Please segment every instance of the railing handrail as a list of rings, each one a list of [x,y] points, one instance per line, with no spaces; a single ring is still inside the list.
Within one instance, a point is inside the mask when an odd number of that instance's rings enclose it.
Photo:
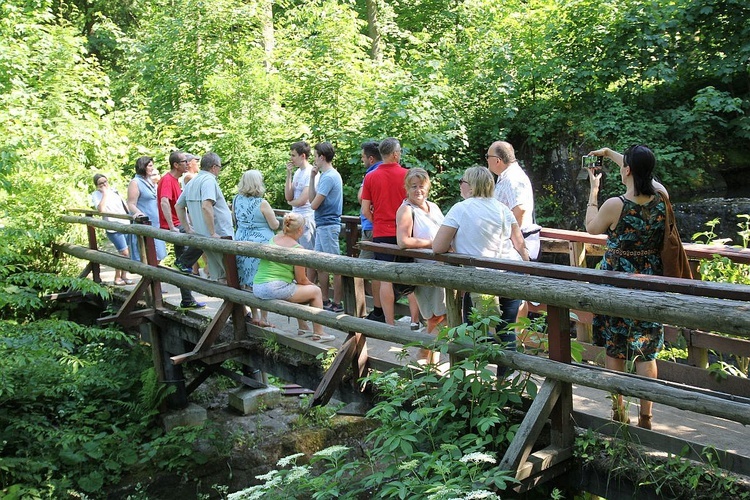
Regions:
[[[254,257],[268,257],[281,262],[317,268],[330,273],[369,279],[382,279],[386,281],[478,291],[484,293],[520,298],[555,306],[664,323],[746,336],[750,335],[750,316],[746,302],[677,293],[671,293],[667,296],[662,292],[624,289],[616,285],[595,284],[582,281],[564,282],[564,287],[560,286],[561,280],[529,274],[534,270],[543,270],[548,264],[524,263],[528,268],[526,274],[510,273],[498,274],[497,270],[464,268],[460,274],[432,264],[414,264],[380,263],[375,267],[372,262],[296,249],[286,249],[282,252],[265,244],[213,239],[195,235],[185,235],[136,224],[126,226],[86,217],[62,216],[60,220],[156,238],[186,246],[192,246],[216,252]],[[710,312],[723,310],[723,316],[715,316]],[[640,294],[635,301],[633,293]],[[473,282],[466,288],[467,281]],[[714,287],[721,284],[709,284]]]
[[[504,259],[482,258],[455,253],[436,254],[429,250],[421,249],[401,249],[397,245],[362,241],[359,248],[395,255],[425,259],[471,267],[481,267],[545,277],[615,286],[623,288],[669,292],[724,299],[750,301],[750,286],[639,274],[635,274],[586,268],[580,268],[563,265],[533,262],[513,261]]]

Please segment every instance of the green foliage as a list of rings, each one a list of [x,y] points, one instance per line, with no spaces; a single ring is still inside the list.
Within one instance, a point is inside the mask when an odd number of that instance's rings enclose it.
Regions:
[[[495,492],[504,490],[516,482],[511,475],[496,468],[495,464],[513,438],[518,425],[511,420],[512,409],[520,404],[523,390],[535,395],[535,386],[522,376],[505,380],[497,380],[495,368],[489,365],[490,360],[502,355],[502,346],[485,343],[488,332],[500,322],[498,317],[484,317],[474,314],[471,325],[464,325],[442,332],[440,337],[460,347],[461,360],[451,366],[445,376],[438,375],[432,367],[410,367],[406,377],[396,371],[370,375],[366,380],[373,384],[380,398],[367,417],[380,423],[366,439],[373,447],[362,460],[352,457],[348,448],[337,446],[315,453],[307,465],[297,465],[302,453],[279,460],[279,468],[257,478],[264,484],[233,494],[229,498],[274,498],[308,496],[315,498],[358,498],[365,493],[372,498],[496,498]]]
[[[719,499],[729,498],[746,499],[750,498],[750,493],[742,490],[736,478],[722,469],[718,455],[713,447],[706,447],[701,450],[702,463],[697,463],[686,458],[691,450],[686,445],[680,454],[670,454],[666,459],[654,457],[642,451],[625,433],[617,439],[605,438],[588,429],[586,433],[576,438],[574,449],[575,456],[586,463],[602,460],[611,472],[610,482],[615,482],[622,477],[635,482],[640,486],[646,486],[654,489],[657,495],[664,498]]]

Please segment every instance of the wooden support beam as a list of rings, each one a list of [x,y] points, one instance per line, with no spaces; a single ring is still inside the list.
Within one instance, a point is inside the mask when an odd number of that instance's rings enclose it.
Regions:
[[[97,319],[97,324],[102,325],[114,322],[116,322],[124,327],[131,327],[139,325],[149,321],[154,321],[156,315],[156,311],[152,309],[143,309],[131,312],[125,315],[116,314],[100,318]]]
[[[514,488],[514,491],[521,493],[528,491],[539,485],[563,474],[574,467],[573,460],[573,452],[572,448],[564,448],[562,449],[551,446],[530,455],[527,461],[522,465],[517,474],[516,478],[522,481],[522,484]]]
[[[317,406],[326,405],[342,380],[347,369],[352,363],[355,358],[358,358],[364,344],[364,336],[354,333],[350,333],[347,339],[339,350],[333,363],[326,373],[316,390],[310,405]]]
[[[225,300],[221,305],[204,333],[191,352],[171,357],[173,365],[180,364],[194,357],[199,353],[211,347],[220,334],[223,327],[233,312],[235,304]]]
[[[550,379],[546,379],[543,384],[532,404],[502,460],[499,465],[500,470],[518,471],[521,464],[525,462],[561,393],[561,382]]]

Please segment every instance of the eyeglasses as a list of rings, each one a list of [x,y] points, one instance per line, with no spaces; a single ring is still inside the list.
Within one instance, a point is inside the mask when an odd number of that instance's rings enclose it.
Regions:
[[[466,180],[462,178],[462,179],[459,180],[459,185],[464,184],[464,183],[468,185],[469,184]]]
[[[491,157],[497,158],[500,159],[500,157],[495,155],[485,154],[484,156],[485,160],[487,160]]]

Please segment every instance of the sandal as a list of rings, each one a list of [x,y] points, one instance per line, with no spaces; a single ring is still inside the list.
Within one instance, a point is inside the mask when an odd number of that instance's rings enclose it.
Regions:
[[[124,283],[127,285],[132,285],[136,282],[132,279],[128,279],[130,278],[126,279],[125,278]]]
[[[251,323],[256,326],[263,328],[275,328],[277,327],[273,324],[262,320],[254,320],[250,319]]]
[[[126,281],[121,279],[115,279],[113,283],[114,285],[118,286],[122,286],[126,285]]]
[[[652,422],[651,424],[652,415],[648,415],[640,414],[639,417],[638,423],[638,427],[650,430],[652,429]]]
[[[299,329],[297,331],[298,336],[307,337],[311,337],[315,334],[313,332],[309,330]]]

